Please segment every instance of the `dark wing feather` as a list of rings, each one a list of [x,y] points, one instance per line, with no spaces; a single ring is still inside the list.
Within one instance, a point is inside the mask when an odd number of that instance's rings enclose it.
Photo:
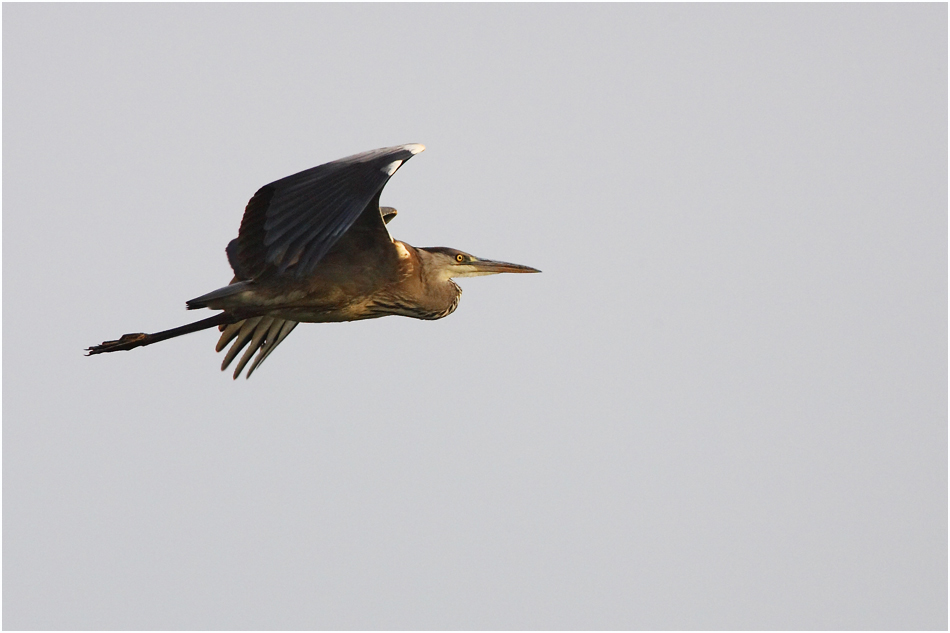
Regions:
[[[275,181],[258,190],[247,205],[238,236],[227,247],[228,258],[236,275],[243,280],[257,279],[270,274],[290,272],[299,278],[309,276],[325,255],[353,224],[367,206],[375,200],[391,176],[402,163],[424,149],[423,145],[412,144],[373,150],[321,165]]]

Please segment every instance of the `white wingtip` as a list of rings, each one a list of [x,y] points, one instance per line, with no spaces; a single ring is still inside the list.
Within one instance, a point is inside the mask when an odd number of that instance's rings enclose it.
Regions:
[[[382,172],[390,176],[400,167],[403,162],[402,160],[397,160],[390,163],[382,168]]]
[[[414,155],[419,153],[425,150],[425,146],[421,144],[408,144],[403,146],[403,148],[409,151]]]

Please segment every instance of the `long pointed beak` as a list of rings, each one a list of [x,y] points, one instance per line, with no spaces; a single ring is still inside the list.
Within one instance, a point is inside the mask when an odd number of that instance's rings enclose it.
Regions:
[[[473,268],[476,273],[486,274],[505,273],[539,273],[541,271],[532,267],[516,264],[492,260],[478,259],[467,264],[467,265]]]

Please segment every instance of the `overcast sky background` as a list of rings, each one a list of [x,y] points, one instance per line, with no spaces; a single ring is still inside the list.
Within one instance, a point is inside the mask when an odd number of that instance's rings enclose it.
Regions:
[[[8,5],[3,6],[3,625],[13,629],[554,628],[946,629],[947,611],[947,5]],[[348,324],[301,325],[247,382],[218,371],[214,332],[203,332],[132,352],[84,358],[82,348],[130,332],[164,330],[206,315],[184,311],[184,301],[226,284],[232,276],[224,254],[249,197],[265,182],[359,151],[413,141],[428,147],[397,173],[381,200],[401,211],[389,230],[412,245],[441,245],[541,268],[544,274],[463,279],[459,311],[437,323],[394,318]]]

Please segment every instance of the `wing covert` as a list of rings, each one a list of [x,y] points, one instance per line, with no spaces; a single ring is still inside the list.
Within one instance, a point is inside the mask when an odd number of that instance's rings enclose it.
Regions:
[[[322,258],[353,224],[364,210],[379,194],[389,179],[404,162],[425,149],[421,144],[411,144],[368,151],[318,166],[270,183],[259,189],[247,204],[238,237],[228,245],[227,255],[236,275],[242,280],[255,279],[267,274],[290,272],[299,278],[311,274]]]

